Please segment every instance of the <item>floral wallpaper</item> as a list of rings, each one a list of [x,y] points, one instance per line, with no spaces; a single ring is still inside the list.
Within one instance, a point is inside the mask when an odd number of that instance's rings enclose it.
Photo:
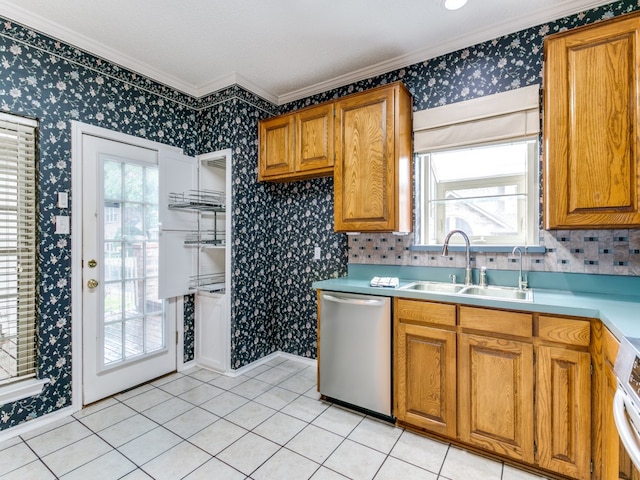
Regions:
[[[189,154],[196,154],[198,132],[194,99],[162,86],[7,20],[1,20],[0,28],[0,110],[40,118],[39,206],[40,267],[39,356],[37,377],[51,379],[41,395],[0,406],[0,430],[70,405],[71,399],[71,263],[70,236],[54,234],[54,215],[69,214],[70,210],[59,210],[56,205],[56,191],[70,192],[70,201],[74,201],[71,183],[71,137],[70,120],[77,120],[181,147]]]
[[[415,111],[541,82],[542,39],[549,34],[639,9],[637,0],[622,0],[612,4],[512,34],[325,93],[277,107],[236,85],[201,98],[194,98],[6,19],[0,19],[0,109],[40,118],[41,124],[40,155],[40,256],[41,260],[39,378],[51,378],[42,395],[0,406],[0,430],[71,405],[71,343],[70,236],[54,234],[53,216],[63,213],[55,205],[55,192],[68,190],[74,202],[71,180],[69,120],[77,120],[183,148],[190,155],[226,148],[233,149],[232,274],[232,322],[231,367],[236,369],[277,350],[314,358],[316,354],[316,299],[311,287],[313,280],[344,275],[349,261],[376,263],[386,259],[374,253],[356,257],[358,248],[345,235],[333,233],[333,205],[332,178],[325,178],[282,184],[257,183],[257,120],[401,79],[413,93]],[[549,253],[555,253],[559,263],[543,261],[547,270],[561,270],[588,255],[588,262],[610,259],[610,248],[598,248],[564,232],[549,232]],[[193,359],[193,298],[185,298],[185,362]],[[622,245],[634,235],[629,232],[600,232],[604,242],[610,235]],[[313,246],[321,246],[322,260],[313,260]],[[632,274],[619,259],[620,274]]]

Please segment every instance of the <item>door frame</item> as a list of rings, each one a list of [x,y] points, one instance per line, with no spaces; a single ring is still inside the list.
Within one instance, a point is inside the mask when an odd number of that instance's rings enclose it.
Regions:
[[[158,158],[160,162],[164,153],[182,154],[182,149],[100,127],[72,120],[71,125],[71,205],[71,280],[72,366],[72,407],[74,412],[81,410],[83,406],[82,394],[83,390],[83,373],[82,350],[83,346],[82,315],[83,308],[82,259],[82,220],[83,216],[82,197],[83,193],[82,136],[88,134],[111,140],[158,151]],[[178,296],[172,304],[176,307],[176,327],[178,335],[178,341],[176,347],[176,361],[177,371],[181,370],[184,363],[183,353],[184,347],[184,335],[183,298]],[[168,332],[169,339],[173,333]]]

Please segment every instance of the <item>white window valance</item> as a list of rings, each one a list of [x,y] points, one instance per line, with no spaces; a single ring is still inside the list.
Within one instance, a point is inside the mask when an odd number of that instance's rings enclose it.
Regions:
[[[540,128],[539,103],[539,84],[456,103],[415,112],[413,119],[414,141],[414,150],[418,153],[467,145],[502,140],[539,134]]]

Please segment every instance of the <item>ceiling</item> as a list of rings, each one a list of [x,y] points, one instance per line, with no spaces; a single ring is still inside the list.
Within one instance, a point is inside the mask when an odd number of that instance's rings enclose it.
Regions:
[[[457,11],[445,11],[440,0],[105,0],[99,2],[80,0],[0,0],[0,15],[74,45],[188,94],[199,97],[236,83],[274,103],[281,104],[384,73],[551,20],[611,2],[611,0],[469,0],[466,6]]]

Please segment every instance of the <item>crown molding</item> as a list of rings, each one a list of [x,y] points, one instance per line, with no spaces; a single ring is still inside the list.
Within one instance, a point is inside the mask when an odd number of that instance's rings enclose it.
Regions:
[[[579,0],[564,1],[535,15],[503,23],[470,35],[462,35],[444,42],[361,69],[300,89],[279,95],[266,90],[235,72],[199,86],[192,85],[113,49],[84,35],[80,35],[64,27],[41,16],[32,14],[19,7],[0,0],[0,15],[46,35],[53,37],[116,64],[191,96],[199,98],[236,84],[278,106],[396,70],[474,45],[573,14],[611,3],[617,0],[593,0],[586,2]]]
[[[19,23],[28,28],[81,49],[90,54],[116,64],[154,81],[168,86],[188,95],[195,97],[197,93],[194,86],[167,74],[145,63],[124,54],[90,38],[72,31],[44,17],[30,13],[23,9],[7,2],[0,0],[0,16]]]
[[[278,106],[278,96],[264,89],[236,72],[233,73],[210,82],[208,82],[196,88],[196,96],[200,98],[204,97],[210,94],[236,84],[256,95],[273,104]]]

